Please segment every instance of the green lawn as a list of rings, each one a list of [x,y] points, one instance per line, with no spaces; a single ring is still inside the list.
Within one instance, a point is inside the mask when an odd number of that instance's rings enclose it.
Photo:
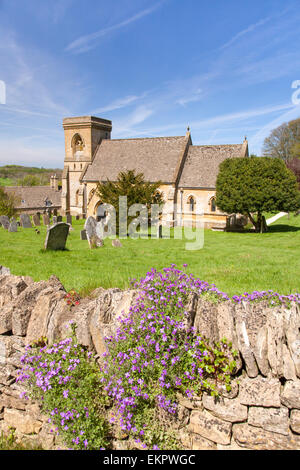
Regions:
[[[289,216],[278,220],[271,227],[271,231],[265,234],[245,233],[227,233],[205,230],[203,249],[196,251],[186,251],[184,240],[164,239],[130,239],[122,240],[123,248],[112,248],[111,240],[106,239],[104,248],[90,250],[87,241],[80,241],[80,234],[84,221],[74,221],[74,231],[70,232],[67,244],[68,251],[48,252],[43,251],[46,229],[42,225],[40,235],[36,235],[34,229],[21,229],[16,233],[9,233],[0,227],[0,264],[9,267],[14,275],[30,275],[35,280],[47,279],[53,274],[57,275],[67,290],[74,289],[87,292],[95,287],[128,287],[130,278],[140,278],[152,267],[160,269],[174,263],[180,268],[185,263],[189,264],[187,270],[203,280],[213,283],[230,296],[248,291],[272,289],[282,294],[300,292],[300,217]]]

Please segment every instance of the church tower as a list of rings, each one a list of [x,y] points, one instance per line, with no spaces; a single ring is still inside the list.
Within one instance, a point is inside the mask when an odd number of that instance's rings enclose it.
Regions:
[[[84,185],[81,182],[81,177],[87,166],[92,163],[98,147],[103,139],[111,139],[112,122],[101,118],[89,116],[76,117],[66,118],[62,121],[65,135],[65,153],[64,168],[62,178],[62,210],[63,214],[82,215],[86,215],[86,193]]]

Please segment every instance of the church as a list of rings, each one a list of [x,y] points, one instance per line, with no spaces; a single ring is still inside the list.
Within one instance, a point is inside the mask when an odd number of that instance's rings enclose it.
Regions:
[[[96,192],[97,182],[116,181],[120,171],[134,170],[138,173],[143,173],[146,180],[154,183],[160,181],[161,185],[159,189],[165,201],[162,221],[172,226],[194,226],[199,217],[205,228],[225,228],[227,215],[219,210],[215,201],[215,188],[219,165],[224,160],[228,158],[245,157],[249,155],[247,138],[242,144],[222,145],[193,145],[190,129],[183,136],[111,139],[112,121],[92,116],[63,118],[63,125],[65,136],[65,157],[62,177],[61,208],[62,214],[69,214],[82,217],[93,216],[97,218],[101,204]]]

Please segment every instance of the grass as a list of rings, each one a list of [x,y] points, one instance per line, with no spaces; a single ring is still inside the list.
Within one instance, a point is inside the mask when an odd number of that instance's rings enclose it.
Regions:
[[[101,286],[105,288],[114,287],[125,288],[129,286],[129,279],[142,277],[152,267],[160,269],[174,263],[180,268],[184,263],[188,264],[188,271],[205,281],[216,284],[219,289],[231,296],[245,292],[271,289],[285,295],[300,291],[300,217],[291,215],[289,219],[285,216],[274,223],[267,234],[214,232],[210,230],[205,230],[203,248],[197,251],[186,251],[185,246],[186,240],[164,239],[130,239],[122,240],[123,248],[112,248],[111,240],[106,239],[103,247],[91,251],[87,241],[80,240],[80,230],[82,230],[84,221],[73,221],[74,231],[70,232],[66,251],[52,252],[43,250],[46,231],[46,227],[40,226],[40,235],[36,235],[34,229],[19,228],[18,233],[9,233],[0,227],[0,265],[9,267],[14,275],[29,275],[36,281],[49,278],[53,273],[59,278],[67,290],[75,289],[86,295],[94,289]]]

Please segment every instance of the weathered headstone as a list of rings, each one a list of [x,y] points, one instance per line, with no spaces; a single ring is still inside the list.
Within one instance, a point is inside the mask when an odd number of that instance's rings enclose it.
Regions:
[[[32,224],[30,218],[28,214],[21,214],[20,217],[20,221],[23,228],[32,228]]]
[[[52,224],[54,225],[58,222],[57,218],[58,217],[54,215],[52,219]]]
[[[57,216],[57,209],[53,209],[53,215],[56,216]]]
[[[82,231],[81,229],[80,235],[80,239],[83,240],[87,240],[87,234],[85,229],[83,229]]]
[[[119,239],[113,239],[112,242],[112,246],[115,247],[121,247],[123,246]]]
[[[43,215],[43,224],[47,226],[48,224],[49,226],[50,222],[49,215],[45,213]]]
[[[1,215],[3,216],[0,216],[0,222],[5,229],[8,230],[10,222],[9,219],[9,217],[5,215]]]
[[[18,227],[17,222],[14,218],[11,218],[8,230],[10,232],[17,232]]]
[[[40,217],[37,212],[35,215],[34,213],[32,220],[33,218],[33,223],[35,226],[39,226],[41,225],[40,221]]]
[[[89,243],[90,248],[95,248],[103,246],[103,241],[101,237],[99,237],[96,231],[97,226],[97,222],[95,218],[91,216],[89,216],[86,221],[84,227],[86,231],[87,239]]]
[[[57,217],[57,223],[62,222],[62,217],[63,216],[59,215]]]
[[[72,225],[72,215],[68,214],[67,214],[66,218],[66,222],[71,225]]]
[[[47,231],[47,233],[45,243],[45,249],[52,250],[64,250],[69,232],[69,225],[63,222],[60,222],[55,225],[51,226]]]
[[[88,240],[90,248],[94,248],[103,247],[104,245],[103,239],[100,238],[95,234],[96,235],[92,235],[92,237],[88,238]]]
[[[76,215],[76,220],[79,220],[80,218],[80,216],[78,215]]]

